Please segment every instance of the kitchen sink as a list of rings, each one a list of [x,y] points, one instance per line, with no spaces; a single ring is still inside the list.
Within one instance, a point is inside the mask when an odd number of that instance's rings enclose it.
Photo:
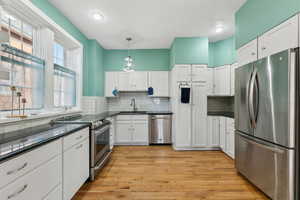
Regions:
[[[147,114],[147,111],[123,111],[119,113],[122,115],[140,115]]]

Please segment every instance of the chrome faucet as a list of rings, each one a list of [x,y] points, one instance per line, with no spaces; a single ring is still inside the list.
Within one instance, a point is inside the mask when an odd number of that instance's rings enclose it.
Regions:
[[[130,106],[134,107],[133,108],[134,113],[136,110],[137,112],[136,101],[134,97],[132,100],[131,98],[131,102]]]

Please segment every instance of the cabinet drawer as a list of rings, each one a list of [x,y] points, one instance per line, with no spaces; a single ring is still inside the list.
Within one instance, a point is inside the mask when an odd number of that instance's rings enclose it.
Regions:
[[[0,200],[40,200],[46,197],[46,195],[61,183],[62,159],[61,154],[41,166],[12,183],[0,190]]]
[[[148,120],[148,115],[134,115],[132,116],[132,120],[136,121],[134,120],[138,120],[141,121],[139,120],[146,121]]]
[[[51,194],[48,194],[46,198],[42,200],[61,200],[62,198],[62,186],[61,184],[57,186],[54,190],[49,193]]]
[[[132,119],[132,115],[118,115],[117,117],[117,121],[131,121]]]
[[[80,130],[63,138],[63,147],[64,151],[69,148],[78,143],[86,139],[87,138],[89,138],[89,128],[85,128],[85,129]]]
[[[0,167],[0,188],[1,188],[18,178],[51,159],[52,158],[62,153],[62,143],[61,139],[55,141],[45,145],[37,148],[29,152],[16,157],[8,161],[1,164]]]

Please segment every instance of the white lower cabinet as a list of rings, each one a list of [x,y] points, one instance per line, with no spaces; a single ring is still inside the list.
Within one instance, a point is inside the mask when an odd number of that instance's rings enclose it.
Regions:
[[[219,117],[207,117],[208,135],[208,147],[219,147],[220,145],[220,136]]]
[[[110,129],[110,150],[112,150],[114,146],[114,140],[116,129],[116,121],[115,117],[112,117],[105,119],[111,122]]]
[[[226,143],[225,150],[224,152],[232,158],[234,159],[235,155],[234,154],[234,143],[235,145],[234,138],[234,119],[228,118],[226,118]]]
[[[149,135],[148,120],[148,116],[144,115],[121,115],[117,117],[116,125],[115,140],[115,144],[118,145],[148,145],[149,143]]]
[[[63,153],[63,198],[65,200],[70,200],[89,177],[89,141],[90,140],[86,139],[85,140],[78,143],[74,145],[68,149]]]
[[[219,122],[221,123],[219,124],[220,130],[220,147],[222,151],[225,151],[226,143],[226,118],[224,117],[220,117]]]
[[[58,185],[55,189],[50,192],[50,194],[48,194],[46,198],[42,200],[62,200],[62,185],[60,185],[62,184]]]
[[[62,160],[61,155],[59,155],[37,168],[25,175],[21,177],[12,183],[0,190],[0,200],[9,200],[11,199],[16,200],[39,200],[43,199],[57,186],[61,183],[62,164]]]

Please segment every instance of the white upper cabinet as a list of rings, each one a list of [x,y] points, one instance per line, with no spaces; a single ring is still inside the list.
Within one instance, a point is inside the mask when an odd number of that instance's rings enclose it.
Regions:
[[[207,79],[207,95],[210,96],[214,95],[214,86],[215,88],[214,83],[214,68],[207,68],[207,73],[206,71]]]
[[[231,87],[230,90],[230,95],[233,96],[235,95],[235,69],[238,67],[236,62],[235,64],[231,65],[230,69],[231,73],[230,82]]]
[[[130,75],[130,90],[135,91],[147,91],[148,87],[148,72],[145,72],[138,71],[129,73]]]
[[[127,91],[131,89],[130,84],[130,73],[128,72],[118,72],[119,86],[119,90],[122,91]]]
[[[295,16],[290,19],[272,29],[264,34],[260,37],[259,36],[258,47],[258,54],[259,59],[263,58],[290,48],[294,48],[298,47],[299,42],[298,39],[298,28],[299,24],[298,20],[298,16]]]
[[[114,97],[113,92],[113,90],[118,89],[118,72],[106,72],[105,75],[105,97]]]
[[[228,65],[224,66],[215,68],[215,89],[214,93],[215,95],[224,96],[229,96],[230,94],[231,83],[230,78],[230,66]]]
[[[184,81],[188,82],[191,81],[191,65],[176,65],[175,68],[176,77],[176,81]]]
[[[258,56],[257,49],[258,48],[257,39],[255,39],[237,50],[237,54],[238,66],[242,66],[257,60]]]
[[[169,97],[169,72],[167,71],[152,71],[150,72],[149,73],[149,87],[152,87],[154,91],[153,95],[150,96],[155,97]]]
[[[192,81],[199,82],[206,82],[207,78],[207,65],[192,65],[192,70],[191,75]]]
[[[148,85],[148,72],[119,72],[118,75],[119,73],[118,79],[119,77],[119,85],[118,89],[121,91],[147,91]]]

